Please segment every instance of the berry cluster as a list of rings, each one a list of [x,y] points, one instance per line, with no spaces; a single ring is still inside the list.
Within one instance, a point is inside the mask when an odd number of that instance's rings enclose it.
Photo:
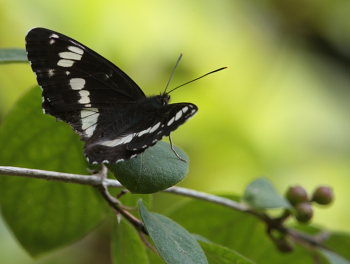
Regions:
[[[298,222],[302,223],[306,223],[310,221],[313,215],[313,203],[316,203],[320,205],[328,205],[334,200],[334,196],[332,188],[327,186],[321,186],[315,189],[310,198],[306,190],[300,185],[289,187],[285,195],[286,197],[293,207],[293,213]]]

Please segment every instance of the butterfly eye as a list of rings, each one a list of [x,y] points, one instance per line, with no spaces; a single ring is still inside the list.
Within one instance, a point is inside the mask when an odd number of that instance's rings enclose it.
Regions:
[[[171,97],[167,94],[163,96],[162,99],[162,106],[164,106],[168,105],[170,98]]]

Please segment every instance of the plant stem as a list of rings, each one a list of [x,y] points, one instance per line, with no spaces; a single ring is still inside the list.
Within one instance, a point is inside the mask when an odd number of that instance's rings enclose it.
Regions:
[[[127,219],[136,229],[145,234],[147,234],[143,222],[123,208],[118,199],[109,194],[108,187],[117,188],[123,188],[123,186],[116,180],[106,178],[106,173],[105,168],[99,173],[92,175],[86,175],[66,173],[51,171],[24,168],[5,166],[0,166],[0,175],[10,175],[64,182],[68,182],[96,187],[101,193],[110,206]],[[162,191],[165,192],[202,200],[217,204],[250,214],[258,218],[262,221],[266,223],[267,227],[270,231],[274,229],[284,234],[288,235],[300,243],[306,245],[313,247],[324,248],[322,242],[326,239],[327,235],[321,237],[317,236],[312,236],[294,229],[285,227],[283,223],[284,218],[278,219],[274,219],[262,212],[256,211],[251,209],[247,206],[230,199],[186,188],[174,186]]]

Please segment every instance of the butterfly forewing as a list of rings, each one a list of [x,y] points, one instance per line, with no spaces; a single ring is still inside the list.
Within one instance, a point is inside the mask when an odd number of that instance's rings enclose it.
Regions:
[[[99,163],[116,162],[132,158],[154,144],[182,124],[197,111],[197,106],[187,103],[164,105],[160,104],[163,95],[148,98],[134,81],[116,66],[92,50],[77,41],[57,32],[42,28],[34,28],[26,35],[26,46],[28,57],[39,84],[43,90],[43,108],[45,112],[70,124],[81,136],[85,143],[85,153],[90,162]]]

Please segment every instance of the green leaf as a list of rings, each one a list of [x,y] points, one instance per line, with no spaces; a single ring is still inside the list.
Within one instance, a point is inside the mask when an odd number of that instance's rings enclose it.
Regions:
[[[195,264],[208,263],[204,253],[202,249],[196,240],[188,231],[178,224],[165,216],[155,213],[148,212],[148,211],[141,201],[139,203],[140,213],[147,230],[162,258],[169,264]]]
[[[266,234],[266,225],[256,218],[248,214],[225,207],[203,201],[195,200],[180,205],[168,215],[170,217],[192,233],[198,234],[208,239],[214,243],[224,246],[237,252],[257,263],[279,264],[282,263],[312,263],[312,257],[310,253],[297,245],[294,251],[288,254],[284,254],[279,252]],[[237,197],[229,197],[234,200],[238,200]]]
[[[329,237],[325,243],[325,245],[331,249],[333,251],[342,256],[343,256],[349,260],[350,260],[350,235],[349,233],[341,232],[331,232],[329,236]]]
[[[169,144],[164,142],[158,142],[155,146],[148,148],[145,152],[130,160],[116,164],[109,165],[108,167],[114,174],[117,179],[129,190],[134,193],[153,193],[165,189],[174,185],[181,181],[187,174],[189,169],[189,158],[182,150],[174,146],[179,155],[187,161],[185,162],[177,158],[171,149]]]
[[[321,249],[320,251],[323,255],[329,262],[331,264],[350,264],[350,262],[341,256],[331,251],[325,249]]]
[[[211,242],[207,240],[199,239],[201,245],[208,259],[209,263],[210,264],[250,264],[254,263],[254,262],[248,259],[237,252],[228,248]]]
[[[115,264],[134,263],[141,264],[148,264],[149,262],[145,246],[141,240],[139,234],[131,224],[124,219],[118,224],[116,222],[113,234],[112,248],[113,262]]]
[[[96,226],[105,215],[105,203],[95,189],[88,186],[83,186],[70,183],[63,183],[34,179],[0,175],[0,205],[3,216],[12,232],[21,244],[31,255],[35,256],[73,242],[81,238]],[[74,173],[87,174],[87,166],[82,153],[82,145],[78,137],[68,125],[42,113],[40,89],[37,87],[24,96],[11,111],[0,128],[0,164],[3,165],[24,167]]]
[[[28,61],[25,49],[10,48],[12,49],[0,49],[0,64],[3,63],[7,63],[24,62],[28,62]]]
[[[263,178],[259,178],[251,183],[246,189],[244,195],[243,200],[247,203],[252,207],[258,209],[284,208],[289,208],[291,207],[288,201],[284,197],[279,194],[271,182],[267,179]]]

